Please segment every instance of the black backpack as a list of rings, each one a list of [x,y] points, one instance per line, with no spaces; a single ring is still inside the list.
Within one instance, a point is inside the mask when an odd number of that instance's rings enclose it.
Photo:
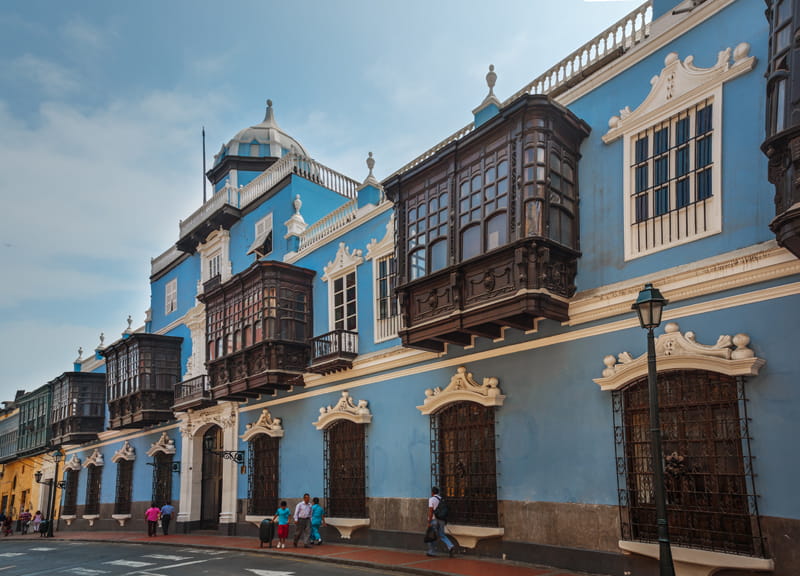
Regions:
[[[437,495],[436,497],[439,502],[437,506],[434,510],[434,516],[438,519],[443,521],[447,521],[449,510],[447,505],[444,499]]]

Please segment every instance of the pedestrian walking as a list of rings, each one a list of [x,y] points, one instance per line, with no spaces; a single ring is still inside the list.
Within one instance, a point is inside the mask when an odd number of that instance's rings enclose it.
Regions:
[[[146,510],[145,514],[145,518],[147,522],[148,534],[149,537],[157,536],[157,527],[161,512],[154,502],[151,503],[151,507]]]
[[[31,513],[30,513],[29,509],[25,509],[20,513],[21,533],[23,534],[27,534],[29,529],[32,517]]]
[[[277,533],[279,541],[277,548],[285,548],[289,533],[289,526],[291,511],[288,507],[286,500],[282,501],[273,518],[273,522],[277,521],[278,525],[277,529]]]
[[[294,514],[294,518],[296,529],[293,542],[296,548],[301,538],[303,538],[303,544],[306,548],[310,547],[310,522],[312,507],[309,494],[305,493],[302,500],[297,504]]]
[[[175,510],[171,503],[167,502],[160,510],[162,529],[164,536],[168,535],[169,528],[170,522],[174,514]]]
[[[34,533],[38,533],[40,530],[40,526],[43,519],[41,511],[37,510],[32,519],[33,531]]]
[[[447,504],[439,494],[439,488],[434,486],[431,490],[431,497],[429,498],[428,515],[428,525],[434,529],[437,537],[435,540],[428,542],[427,556],[438,556],[436,542],[440,541],[447,547],[449,555],[453,557],[455,553],[455,547],[445,533],[445,529],[449,510]]]
[[[319,530],[320,527],[325,525],[325,517],[324,508],[319,503],[319,497],[314,497],[313,501],[310,524],[310,543],[319,545],[323,542]]]

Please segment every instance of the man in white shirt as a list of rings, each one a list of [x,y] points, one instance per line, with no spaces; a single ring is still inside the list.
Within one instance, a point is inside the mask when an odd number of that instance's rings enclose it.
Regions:
[[[427,556],[437,556],[437,540],[441,541],[447,548],[449,556],[453,557],[456,551],[455,547],[445,533],[446,519],[437,517],[436,510],[443,500],[439,495],[439,491],[438,487],[433,487],[431,491],[431,497],[429,498],[428,517],[428,524],[435,529],[438,539],[428,543]]]
[[[294,519],[296,526],[293,542],[296,548],[301,537],[303,538],[303,544],[305,548],[311,547],[310,542],[310,520],[312,512],[312,506],[310,503],[310,495],[305,493],[302,500],[296,506],[294,514]]]

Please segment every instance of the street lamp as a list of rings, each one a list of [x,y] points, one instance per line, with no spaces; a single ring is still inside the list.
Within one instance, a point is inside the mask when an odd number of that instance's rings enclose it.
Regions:
[[[49,478],[42,481],[42,471],[40,470],[34,474],[34,478],[37,483],[50,486],[48,509],[48,520],[47,537],[53,537],[53,520],[55,501],[55,496],[56,488],[64,488],[65,482],[54,482],[58,475],[58,466],[64,454],[60,450],[56,449],[51,455],[51,459],[55,464],[55,469],[54,478]]]
[[[666,506],[659,411],[655,347],[653,330],[660,325],[663,308],[669,302],[648,282],[641,291],[632,307],[637,313],[642,328],[648,330],[647,341],[648,377],[651,447],[657,522],[657,529],[659,545],[659,576],[675,576],[671,552]]]

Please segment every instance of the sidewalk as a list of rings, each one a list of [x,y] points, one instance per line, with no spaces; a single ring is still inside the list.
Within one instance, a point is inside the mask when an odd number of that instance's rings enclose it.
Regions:
[[[488,576],[603,576],[566,571],[555,568],[491,559],[483,559],[470,556],[457,556],[452,559],[446,556],[432,558],[426,556],[421,542],[420,552],[383,548],[358,546],[336,543],[306,548],[301,547],[280,549],[266,547],[260,548],[258,539],[253,537],[227,536],[205,533],[180,534],[152,537],[134,532],[77,531],[73,532],[56,532],[54,540],[90,541],[124,543],[150,543],[162,545],[189,546],[250,551],[272,556],[282,555],[303,558],[312,558],[322,561],[389,571],[425,575]],[[37,534],[15,534],[8,537],[0,538],[0,542],[10,540],[46,541]]]

